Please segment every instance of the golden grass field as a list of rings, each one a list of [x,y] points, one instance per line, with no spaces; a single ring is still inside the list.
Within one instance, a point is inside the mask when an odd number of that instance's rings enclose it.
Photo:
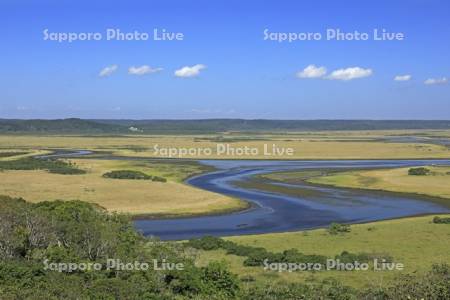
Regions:
[[[384,285],[400,274],[411,273],[420,273],[428,271],[434,263],[450,263],[450,224],[436,224],[432,223],[433,216],[426,216],[383,221],[372,223],[352,225],[350,233],[334,236],[327,233],[325,229],[320,229],[301,232],[294,232],[241,236],[225,238],[241,244],[263,247],[273,252],[280,252],[294,247],[304,254],[318,254],[333,257],[345,250],[354,253],[366,252],[371,253],[384,253],[392,256],[394,261],[405,264],[404,271],[374,271],[370,269],[366,271],[332,271],[308,272],[285,272],[267,271],[260,267],[245,267],[241,264],[245,258],[232,255],[226,255],[224,251],[200,251],[199,256],[199,264],[202,265],[213,259],[223,259],[230,265],[232,270],[241,276],[252,275],[257,281],[284,282],[302,282],[313,279],[321,280],[330,277],[335,278],[347,285],[361,287],[369,284]]]
[[[309,182],[344,187],[371,189],[398,192],[414,193],[418,194],[441,197],[450,199],[450,166],[429,166],[431,173],[425,176],[418,176],[408,175],[409,168],[400,168],[376,170],[341,172],[331,175],[313,177],[307,180]]]
[[[208,148],[215,149],[217,144],[224,143],[236,148],[248,146],[259,148],[259,156],[246,156],[232,155],[218,156],[213,152],[212,156],[197,155],[185,156],[192,159],[207,158],[234,159],[340,159],[413,158],[450,158],[450,151],[446,147],[432,144],[414,143],[388,143],[379,140],[394,135],[419,135],[423,137],[434,137],[450,136],[450,131],[398,131],[305,132],[280,134],[258,134],[226,133],[219,135],[185,136],[175,135],[158,136],[136,135],[114,136],[15,135],[0,135],[0,152],[27,151],[26,156],[47,153],[49,149],[85,149],[125,156],[155,157],[153,146],[177,148]],[[136,162],[79,159],[75,162],[82,168],[88,170],[88,174],[74,176],[51,174],[44,171],[7,171],[0,173],[0,194],[23,197],[32,201],[38,201],[56,199],[78,199],[97,203],[109,209],[136,214],[147,214],[182,215],[212,213],[242,208],[247,205],[240,201],[201,190],[182,184],[183,179],[202,170],[190,164],[144,164]],[[100,175],[109,170],[130,168],[168,178],[170,182],[164,183],[104,179]],[[264,156],[262,149],[265,144],[296,149],[293,156]],[[0,158],[4,160],[16,159],[21,156]]]
[[[85,175],[68,175],[52,174],[42,170],[30,171],[6,171],[0,172],[0,194],[16,197],[22,197],[31,202],[60,199],[65,200],[80,200],[99,204],[111,211],[125,212],[135,215],[170,215],[179,216],[222,212],[243,209],[247,205],[242,201],[192,187],[179,182],[186,176],[199,171],[193,166],[155,164],[127,161],[78,159],[73,161],[80,168],[88,171]],[[103,173],[113,170],[140,170],[150,175],[165,176],[169,181],[165,183],[144,180],[130,180],[102,178]]]
[[[194,155],[187,155],[183,158],[256,159],[370,159],[393,158],[450,158],[450,150],[443,146],[433,144],[415,143],[391,143],[380,141],[380,139],[395,135],[419,134],[423,136],[450,136],[450,131],[400,131],[368,131],[296,133],[282,134],[256,134],[250,135],[231,133],[221,135],[187,136],[168,135],[162,136],[131,135],[125,136],[76,136],[0,135],[0,149],[31,149],[35,150],[58,149],[84,149],[111,152],[115,155],[150,157],[166,157],[162,155],[156,155],[153,146],[157,145],[161,148],[179,148],[211,149],[213,155],[206,155],[198,152]],[[238,155],[231,152],[225,155],[216,155],[217,144],[227,144],[234,148],[250,147],[258,149],[258,155]],[[292,148],[295,155],[264,155],[264,144],[271,148],[273,144],[281,148]]]

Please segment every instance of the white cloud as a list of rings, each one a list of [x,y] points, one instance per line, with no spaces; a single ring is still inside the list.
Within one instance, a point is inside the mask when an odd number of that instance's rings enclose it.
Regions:
[[[297,72],[296,76],[299,78],[318,78],[322,77],[327,73],[327,69],[326,68],[322,66],[320,67],[316,67],[316,66],[312,64],[310,65],[309,65],[301,71]]]
[[[138,67],[133,66],[128,69],[128,74],[135,75],[144,75],[146,74],[159,72],[163,70],[162,68],[153,68],[147,65],[143,65]]]
[[[373,73],[371,69],[365,69],[358,67],[352,67],[344,69],[339,69],[332,72],[327,78],[333,80],[345,80],[345,81],[354,79],[367,77],[372,75],[372,73]]]
[[[206,66],[202,64],[197,64],[193,66],[186,66],[179,69],[174,72],[175,76],[180,77],[194,77],[199,75],[201,70],[206,68]]]
[[[116,65],[112,65],[104,68],[100,71],[98,76],[101,77],[106,77],[112,75],[118,68],[118,66]]]
[[[448,79],[445,77],[441,78],[430,78],[424,81],[425,84],[427,85],[444,84],[448,83]]]
[[[405,75],[398,75],[394,77],[394,81],[409,81],[412,77],[411,75],[407,74]]]

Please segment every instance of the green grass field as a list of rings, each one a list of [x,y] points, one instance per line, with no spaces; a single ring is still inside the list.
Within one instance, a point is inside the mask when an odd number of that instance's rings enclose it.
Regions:
[[[199,263],[204,264],[213,259],[226,261],[234,272],[243,276],[251,276],[256,279],[256,283],[271,282],[302,282],[313,280],[321,280],[327,278],[335,278],[347,285],[355,287],[362,287],[368,285],[385,285],[401,274],[412,274],[423,273],[429,270],[434,263],[450,263],[450,224],[432,224],[433,216],[418,217],[390,220],[364,224],[352,225],[351,232],[341,235],[330,235],[323,229],[306,231],[230,237],[225,238],[241,244],[262,247],[274,252],[279,252],[289,249],[294,248],[305,254],[319,254],[333,257],[344,251],[355,253],[363,252],[372,253],[384,253],[392,256],[394,261],[404,264],[404,271],[353,271],[285,272],[279,272],[266,270],[262,267],[245,267],[241,264],[245,258],[226,254],[223,250],[207,251],[201,251],[199,255]]]

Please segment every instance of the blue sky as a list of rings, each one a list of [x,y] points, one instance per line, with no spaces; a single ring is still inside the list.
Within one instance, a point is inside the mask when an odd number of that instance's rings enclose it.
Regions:
[[[118,4],[105,1],[37,1],[3,0],[0,4],[0,33],[2,41],[0,48],[0,118],[137,118],[141,119],[166,118],[256,118],[279,119],[449,119],[450,115],[450,12],[450,2],[442,0],[368,1],[128,1]],[[44,40],[43,29],[58,33],[73,32],[99,32],[103,35],[100,41],[75,41],[71,43]],[[317,32],[323,34],[323,40],[283,42],[264,40],[264,29],[273,32]],[[105,31],[114,27],[124,32],[150,32],[150,39],[146,41],[105,41]],[[366,32],[371,35],[368,41],[345,41],[325,40],[324,31],[337,28],[344,32]],[[183,41],[154,41],[151,36],[155,28],[184,34]],[[404,33],[403,41],[374,41],[371,34],[374,29]],[[107,67],[114,71],[98,75]],[[402,81],[394,80],[395,76],[401,76]]]

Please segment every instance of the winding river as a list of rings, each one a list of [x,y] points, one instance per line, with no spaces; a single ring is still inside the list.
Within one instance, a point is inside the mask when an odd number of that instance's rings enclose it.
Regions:
[[[189,179],[186,183],[199,188],[249,201],[253,205],[250,209],[241,212],[221,215],[172,219],[142,220],[135,221],[135,226],[147,236],[156,236],[163,240],[172,240],[187,239],[206,235],[223,236],[291,231],[323,227],[333,222],[350,223],[356,223],[434,213],[450,213],[449,207],[412,195],[404,194],[317,186],[304,183],[294,186],[313,191],[301,197],[293,197],[288,195],[268,192],[260,190],[239,187],[236,183],[249,180],[253,175],[282,171],[305,169],[342,168],[342,169],[403,167],[429,165],[433,164],[450,165],[450,160],[383,160],[273,161],[217,160],[207,160],[199,162],[216,167],[217,171],[200,175]]]
[[[135,221],[136,228],[147,236],[155,236],[163,240],[180,240],[207,235],[224,236],[292,231],[324,227],[333,222],[348,223],[358,223],[425,214],[440,213],[450,213],[449,205],[445,206],[429,198],[406,194],[319,186],[303,183],[293,185],[278,183],[272,183],[312,191],[303,196],[295,197],[286,194],[269,192],[252,188],[241,188],[238,184],[249,180],[255,175],[283,171],[312,169],[357,169],[401,167],[435,165],[450,165],[450,160],[315,160],[293,161],[258,160],[201,160],[200,163],[214,167],[216,171],[190,178],[185,182],[195,187],[241,199],[251,203],[251,208],[244,211],[220,215],[167,219],[144,219]],[[75,157],[92,154],[90,151],[65,151],[61,150],[49,155],[42,155],[41,158]],[[145,158],[113,157],[109,156],[104,159],[144,160],[150,160]]]

